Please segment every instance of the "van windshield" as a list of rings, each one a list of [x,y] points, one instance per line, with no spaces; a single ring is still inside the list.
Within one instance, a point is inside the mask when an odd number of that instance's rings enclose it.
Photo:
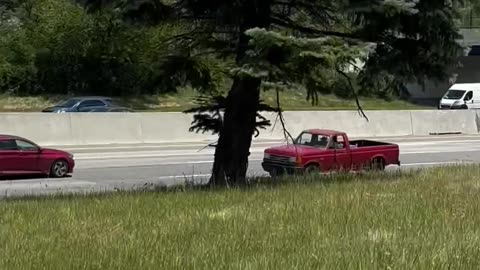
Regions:
[[[444,99],[450,99],[457,100],[462,98],[466,91],[464,90],[448,90],[444,97]]]

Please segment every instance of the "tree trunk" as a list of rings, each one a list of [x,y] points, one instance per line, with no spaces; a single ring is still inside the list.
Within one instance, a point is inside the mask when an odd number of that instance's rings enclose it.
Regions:
[[[261,80],[250,77],[243,78],[235,78],[234,82],[227,98],[227,104],[224,119],[224,125],[220,133],[219,140],[216,148],[215,157],[210,184],[215,185],[241,184],[246,183],[246,176],[248,165],[249,151],[251,144],[253,134],[255,129],[257,108],[259,103],[260,86]]]
[[[244,76],[240,77],[235,77],[227,98],[223,124],[216,149],[212,173],[209,184],[213,186],[219,185],[222,186],[246,184],[246,177],[248,165],[249,152],[256,124],[256,117],[260,96],[260,90],[261,80],[257,78]],[[251,0],[244,3],[244,12],[245,16],[240,28],[240,37],[238,41],[236,60],[236,64],[241,64],[247,50],[249,39],[244,33],[248,29],[256,27],[268,27],[269,23],[270,9],[271,1],[267,0],[258,1],[256,0]]]

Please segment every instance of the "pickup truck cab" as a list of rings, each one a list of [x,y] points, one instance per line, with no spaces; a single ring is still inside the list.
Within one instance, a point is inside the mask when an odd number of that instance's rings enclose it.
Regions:
[[[400,165],[399,156],[399,145],[369,140],[358,140],[350,141],[346,133],[332,130],[316,129],[304,130],[294,141],[293,144],[269,148],[264,151],[264,158],[262,164],[263,169],[273,176],[285,174],[306,173],[337,171],[357,171],[365,169],[370,170],[382,170],[389,165]]]

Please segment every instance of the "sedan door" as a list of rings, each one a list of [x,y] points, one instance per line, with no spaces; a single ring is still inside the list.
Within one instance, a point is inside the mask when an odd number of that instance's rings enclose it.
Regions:
[[[18,150],[18,159],[20,162],[18,166],[21,170],[30,173],[34,173],[39,172],[39,163],[40,155],[39,148],[35,145],[30,142],[21,139],[17,139],[15,142],[17,146]]]
[[[15,140],[11,139],[5,140],[0,140],[0,174],[4,175],[13,174],[24,173],[21,166],[21,161],[18,149],[16,145]]]

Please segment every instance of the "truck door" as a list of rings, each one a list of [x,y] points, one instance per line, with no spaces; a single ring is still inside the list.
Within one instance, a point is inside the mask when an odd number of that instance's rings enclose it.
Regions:
[[[335,147],[335,164],[334,166],[336,170],[349,170],[351,169],[352,159],[350,150],[346,147],[345,139],[342,135],[338,135],[333,137],[333,147]]]

